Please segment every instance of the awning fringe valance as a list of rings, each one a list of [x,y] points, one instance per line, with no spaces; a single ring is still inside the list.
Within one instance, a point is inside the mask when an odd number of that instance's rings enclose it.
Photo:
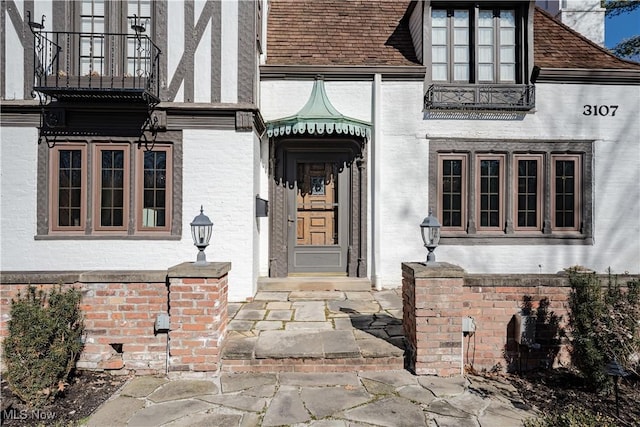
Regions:
[[[370,139],[370,127],[367,125],[363,125],[351,123],[343,123],[311,121],[307,122],[296,121],[288,123],[278,123],[272,122],[267,124],[267,137],[276,137],[294,134],[326,135],[337,134],[350,135]]]

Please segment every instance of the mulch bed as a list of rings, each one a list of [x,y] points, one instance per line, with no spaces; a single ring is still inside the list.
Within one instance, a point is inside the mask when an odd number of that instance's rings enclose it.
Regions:
[[[79,425],[82,420],[86,420],[95,410],[112,396],[129,378],[128,376],[116,376],[103,372],[79,371],[69,380],[69,384],[52,404],[44,408],[34,410],[22,404],[18,398],[14,396],[4,378],[0,384],[0,389],[2,397],[2,426],[47,426],[51,425],[65,427]]]
[[[543,369],[526,372],[521,374],[508,374],[504,377],[513,384],[528,405],[535,407],[545,414],[562,413],[571,407],[583,412],[589,411],[610,417],[616,420],[619,426],[640,426],[640,378],[633,376],[619,379],[619,415],[617,415],[615,394],[613,389],[608,393],[599,394],[591,391],[588,386],[576,372],[565,369]]]

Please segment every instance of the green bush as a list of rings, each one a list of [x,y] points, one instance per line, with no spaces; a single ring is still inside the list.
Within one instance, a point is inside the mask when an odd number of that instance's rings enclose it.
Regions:
[[[83,347],[81,340],[84,328],[80,305],[81,294],[76,288],[63,291],[61,287],[55,288],[48,294],[31,286],[24,295],[18,294],[17,299],[12,299],[11,310],[11,318],[8,323],[8,334],[3,343],[3,355],[7,371],[5,377],[13,393],[30,406],[39,407],[54,399],[57,394],[63,391],[68,377]]]
[[[587,410],[570,407],[568,410],[546,415],[538,418],[525,420],[523,424],[526,427],[614,427],[618,425],[615,420],[607,416],[597,413],[593,413]]]
[[[572,362],[596,390],[607,390],[612,382],[605,369],[607,363],[615,358],[625,370],[638,372],[638,358],[640,354],[640,327],[637,321],[640,316],[640,281],[636,279],[627,283],[627,290],[623,291],[616,277],[609,274],[607,285],[604,289],[595,273],[585,273],[573,269],[569,270],[571,290],[569,298],[569,315],[572,334]]]

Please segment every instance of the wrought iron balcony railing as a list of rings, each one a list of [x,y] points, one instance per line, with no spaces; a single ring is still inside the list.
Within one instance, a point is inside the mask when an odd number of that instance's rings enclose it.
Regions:
[[[526,111],[535,108],[535,87],[531,85],[520,84],[516,85],[490,84],[431,84],[424,97],[424,109],[429,110],[488,110],[511,111]]]
[[[152,106],[160,102],[160,92],[158,71],[160,50],[150,38],[139,33],[133,34],[62,32],[35,31],[34,36],[34,71],[35,83],[34,90],[57,100],[101,100],[142,101]]]

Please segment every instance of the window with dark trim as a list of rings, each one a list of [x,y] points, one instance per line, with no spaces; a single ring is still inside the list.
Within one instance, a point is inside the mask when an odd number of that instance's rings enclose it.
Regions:
[[[146,151],[138,156],[138,183],[137,204],[142,208],[136,213],[137,223],[137,229],[143,231],[170,231],[171,198],[168,196],[172,193],[171,178],[172,174],[171,161],[171,152],[170,147],[154,147],[154,151]]]
[[[477,163],[476,191],[477,199],[477,217],[476,222],[478,226],[478,231],[499,231],[504,223],[504,155],[479,155],[476,157]]]
[[[157,143],[151,151],[140,149],[135,142],[70,142],[56,144],[49,152],[49,196],[50,234],[95,235],[176,234],[172,227],[172,214],[175,194],[173,180],[174,144]]]
[[[129,195],[130,188],[129,179],[129,157],[130,149],[129,145],[96,144],[95,149],[95,180],[95,190],[96,202],[94,206],[95,217],[94,222],[96,231],[126,231],[128,227]]]
[[[50,223],[52,231],[63,231],[80,232],[84,231],[86,219],[87,169],[87,159],[86,146],[81,144],[68,144],[64,147],[54,147],[51,152],[51,163],[52,167],[51,180],[51,197],[52,203],[50,213],[51,219]]]
[[[522,38],[523,14],[520,6],[511,6],[505,3],[494,7],[479,6],[475,4],[452,7],[446,4],[436,4],[431,7],[431,76],[433,82],[467,83],[489,83],[493,82],[514,83],[522,83]]]
[[[466,165],[466,156],[460,155],[442,155],[441,159],[442,165],[439,179],[440,183],[442,205],[440,215],[441,221],[443,226],[450,229],[463,230],[466,223],[466,196],[467,192],[466,187],[466,174],[467,170]]]
[[[574,155],[567,156],[557,155],[552,155],[552,227],[557,230],[564,231],[574,231],[579,229],[580,219],[580,174],[580,156]]]
[[[592,147],[590,143],[580,142],[572,143],[534,142],[530,144],[524,143],[506,143],[471,141],[431,141],[431,162],[430,205],[435,207],[442,226],[442,237],[447,238],[528,238],[536,237],[540,239],[580,239],[590,243],[592,235],[592,185],[591,177]],[[522,150],[529,145],[530,150]]]
[[[542,173],[543,155],[522,155],[518,154],[514,156],[514,189],[515,193],[514,198],[514,226],[515,230],[538,231],[542,230],[542,207],[543,177]]]
[[[151,58],[151,51],[140,53],[132,24],[140,25],[145,28],[145,34],[152,37],[153,0],[133,0],[119,1],[97,0],[82,0],[75,3],[75,29],[78,33],[78,39],[73,42],[78,43],[80,62],[79,72],[81,76],[91,75],[96,76],[105,75],[144,76],[148,69]],[[121,45],[120,39],[106,35],[110,33],[121,34],[131,34],[126,39],[126,46]],[[115,55],[114,52],[123,52]]]

